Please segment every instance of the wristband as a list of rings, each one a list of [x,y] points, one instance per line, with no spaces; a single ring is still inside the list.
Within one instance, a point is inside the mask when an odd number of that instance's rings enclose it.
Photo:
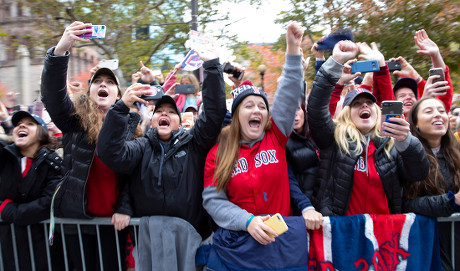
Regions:
[[[248,220],[246,224],[246,229],[247,229],[250,223],[254,217],[254,215],[252,215]]]

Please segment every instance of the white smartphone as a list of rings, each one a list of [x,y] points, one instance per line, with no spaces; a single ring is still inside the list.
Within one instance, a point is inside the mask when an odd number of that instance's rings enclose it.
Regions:
[[[107,60],[101,60],[98,65],[99,65],[100,68],[104,68],[102,67],[108,68],[112,70],[114,70],[118,69],[119,65],[119,60],[117,59],[111,59]]]

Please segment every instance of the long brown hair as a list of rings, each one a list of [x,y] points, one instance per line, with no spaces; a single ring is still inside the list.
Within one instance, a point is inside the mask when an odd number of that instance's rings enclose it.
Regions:
[[[410,199],[422,196],[439,195],[445,193],[452,188],[447,187],[447,182],[442,174],[438,161],[427,141],[416,126],[418,122],[418,113],[420,108],[420,104],[429,99],[435,99],[433,98],[423,98],[414,104],[409,114],[408,121],[410,125],[411,133],[419,139],[425,149],[426,155],[430,163],[428,177],[422,182],[408,183],[406,189],[406,196]],[[449,169],[452,175],[450,182],[456,193],[460,188],[460,146],[458,142],[450,129],[450,124],[448,120],[448,128],[446,133],[441,138],[440,152],[444,157],[447,163]],[[445,107],[441,100],[440,102]]]
[[[97,105],[89,98],[89,90],[85,93],[79,93],[74,96],[75,114],[76,114],[83,129],[87,134],[89,143],[94,144],[97,142],[99,133],[103,123],[104,119],[104,115],[102,111],[98,109]],[[142,131],[139,124],[133,136],[133,138],[142,136]],[[118,88],[118,94],[121,99],[121,92]]]
[[[234,168],[236,163],[239,156],[239,150],[241,138],[240,123],[238,116],[240,109],[242,103],[240,103],[232,114],[233,115],[231,124],[227,127],[223,128],[219,136],[219,144],[217,151],[215,162],[215,168],[214,179],[216,183],[218,193],[221,189],[225,189],[228,183],[231,179]],[[264,131],[271,129],[271,121],[269,118],[264,128]]]
[[[74,96],[75,98],[74,102],[75,108],[75,113],[78,117],[80,124],[83,128],[83,129],[87,134],[89,141],[89,143],[93,144],[97,142],[99,132],[102,126],[103,120],[103,113],[98,109],[96,104],[90,99],[88,90],[88,93],[80,93]]]

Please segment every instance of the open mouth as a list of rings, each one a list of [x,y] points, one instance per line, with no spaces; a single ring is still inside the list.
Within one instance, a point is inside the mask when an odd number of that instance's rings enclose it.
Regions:
[[[98,91],[98,96],[101,97],[107,97],[109,93],[105,90],[103,89],[102,89]]]
[[[20,138],[27,137],[28,135],[28,133],[24,131],[19,131],[18,134],[19,139]]]
[[[360,113],[359,117],[363,119],[368,119],[370,116],[370,112],[368,111],[364,111]]]
[[[445,124],[441,121],[436,121],[432,123],[433,125],[438,126],[442,126]]]
[[[259,128],[261,123],[261,120],[257,118],[253,119],[249,121],[249,126],[252,128]]]
[[[162,127],[169,127],[170,123],[168,119],[164,118],[160,118],[158,122],[158,125]]]
[[[410,106],[409,107],[413,105],[413,103],[411,102],[406,102],[402,105],[406,106]]]

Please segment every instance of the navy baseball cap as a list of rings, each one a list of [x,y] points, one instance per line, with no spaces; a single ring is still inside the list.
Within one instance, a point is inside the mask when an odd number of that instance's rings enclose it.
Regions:
[[[343,106],[344,107],[351,104],[358,96],[363,95],[367,96],[369,98],[375,103],[377,100],[373,94],[368,90],[363,88],[357,88],[347,93],[344,99]]]
[[[47,132],[48,130],[48,129],[45,122],[44,123],[43,119],[36,115],[30,113],[26,111],[16,111],[18,112],[14,113],[11,120],[14,127],[16,127],[20,121],[21,120],[26,117],[30,117],[34,119],[37,123],[38,124],[43,127]]]
[[[156,101],[154,110],[154,114],[160,106],[164,104],[171,104],[179,117],[179,118],[181,122],[181,114],[179,109],[176,103],[172,97],[168,95],[163,95],[160,99]]]
[[[405,87],[406,87],[412,90],[413,91],[416,98],[417,100],[418,98],[418,85],[416,80],[412,78],[406,77],[404,78],[400,78],[395,84],[393,90],[394,94],[398,89]]]

